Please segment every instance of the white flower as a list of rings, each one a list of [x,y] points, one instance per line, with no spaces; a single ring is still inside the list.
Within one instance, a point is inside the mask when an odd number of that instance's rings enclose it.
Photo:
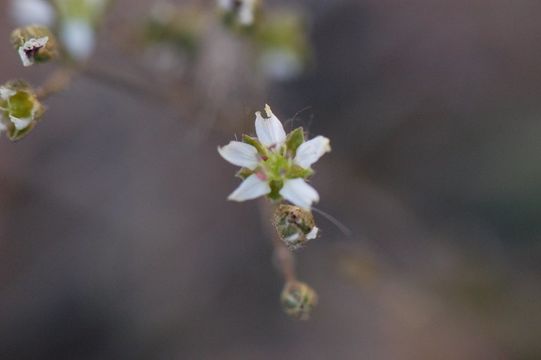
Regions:
[[[38,50],[42,48],[46,45],[49,40],[49,36],[45,36],[40,38],[32,38],[26,41],[23,45],[18,48],[18,53],[21,59],[23,66],[27,67],[33,65],[35,61],[34,57]]]
[[[255,16],[254,14],[257,3],[255,2],[258,0],[217,0],[217,4],[222,10],[226,12],[235,14],[237,18],[239,23],[244,26],[249,26],[253,24]]]
[[[16,23],[22,26],[34,24],[39,25],[52,26],[55,18],[55,12],[53,6],[48,2],[44,0],[11,0],[11,15],[14,19]]]
[[[78,61],[83,61],[89,58],[93,51],[95,46],[95,35],[94,30],[89,22],[77,19],[73,19],[63,22],[60,33],[60,37],[66,49],[71,56]]]
[[[242,25],[247,26],[252,25],[254,21],[255,1],[257,0],[244,0],[239,11],[239,21]]]
[[[218,148],[218,152],[224,159],[233,164],[242,167],[241,176],[245,179],[240,185],[227,199],[235,201],[244,201],[266,195],[275,200],[285,199],[298,206],[305,209],[310,209],[313,203],[319,201],[319,196],[316,190],[304,180],[312,173],[310,168],[323,154],[330,151],[329,140],[322,135],[303,143],[302,129],[297,129],[296,136],[289,138],[280,121],[272,112],[267,104],[265,110],[267,117],[263,117],[260,112],[256,112],[255,126],[257,138],[244,137],[245,142],[231,141],[228,145]],[[311,235],[316,236],[317,232]]]

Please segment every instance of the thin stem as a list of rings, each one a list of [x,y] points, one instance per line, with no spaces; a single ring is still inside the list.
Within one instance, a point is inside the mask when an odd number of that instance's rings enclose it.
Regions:
[[[76,72],[72,69],[68,68],[61,68],[52,73],[49,77],[41,87],[36,90],[36,95],[39,99],[43,100],[55,94],[65,90],[71,83]]]

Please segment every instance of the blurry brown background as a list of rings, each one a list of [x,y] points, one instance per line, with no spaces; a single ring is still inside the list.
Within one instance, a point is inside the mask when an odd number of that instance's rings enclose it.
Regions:
[[[539,1],[469,0],[378,0],[306,1],[294,2],[309,19],[314,64],[300,79],[280,83],[264,82],[247,66],[244,40],[226,33],[218,24],[209,25],[206,48],[191,81],[173,86],[187,98],[178,107],[90,76],[78,76],[68,91],[50,98],[45,118],[27,138],[17,143],[0,140],[0,359],[541,359],[541,234],[541,29]],[[300,125],[331,138],[333,152],[318,162],[313,182],[323,199],[318,206],[349,226],[354,234],[348,238],[321,216],[317,221],[324,235],[297,255],[299,277],[317,289],[321,301],[310,322],[295,322],[282,313],[278,300],[282,282],[271,262],[272,249],[259,216],[257,201],[235,204],[224,200],[239,181],[233,177],[235,169],[220,158],[215,149],[243,132],[253,132],[253,114],[267,102],[290,129]],[[143,67],[136,57],[128,56],[105,30],[91,64],[130,81],[156,87],[166,81]],[[7,38],[13,26],[6,14],[8,0],[0,0],[0,81],[21,77],[39,85],[54,69],[54,64],[23,69]],[[148,12],[151,1],[119,0],[105,25],[122,36]],[[267,8],[291,2],[265,1]]]

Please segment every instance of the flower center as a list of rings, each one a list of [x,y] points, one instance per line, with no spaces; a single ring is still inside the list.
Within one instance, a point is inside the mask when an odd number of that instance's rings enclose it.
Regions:
[[[263,160],[261,165],[265,172],[269,180],[279,180],[283,179],[288,170],[290,166],[290,160],[278,152],[271,152],[266,160]]]

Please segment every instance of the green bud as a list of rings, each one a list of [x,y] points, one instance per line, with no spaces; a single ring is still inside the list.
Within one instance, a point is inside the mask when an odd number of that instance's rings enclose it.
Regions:
[[[300,165],[293,164],[288,170],[286,176],[289,178],[302,178],[306,179],[307,178],[313,174],[313,170],[299,166]]]
[[[305,141],[304,138],[304,131],[302,127],[298,127],[292,131],[287,135],[286,142],[287,149],[291,154],[292,157],[294,157],[299,146]]]
[[[251,137],[243,133],[242,138],[243,142],[253,146],[257,149],[258,153],[262,158],[266,158],[269,156],[268,151],[259,141],[259,140],[253,137]]]
[[[303,320],[308,320],[312,311],[317,304],[318,300],[317,293],[310,287],[304,283],[296,281],[288,281],[285,285],[281,295],[281,303],[286,314],[296,319]]]
[[[275,227],[280,238],[290,250],[296,250],[305,246],[307,242],[317,237],[319,230],[315,224],[313,216],[311,212],[297,206],[281,204],[277,208],[274,213],[273,220],[273,224]]]
[[[33,90],[29,85],[22,81],[12,81],[0,87],[0,131],[6,131],[9,139],[13,141],[20,139],[30,132],[44,112],[44,108],[37,98]]]
[[[46,62],[57,57],[58,55],[58,46],[55,37],[47,27],[34,25],[15,29],[11,35],[11,43],[17,50],[23,64],[23,66],[30,66],[36,63]]]

